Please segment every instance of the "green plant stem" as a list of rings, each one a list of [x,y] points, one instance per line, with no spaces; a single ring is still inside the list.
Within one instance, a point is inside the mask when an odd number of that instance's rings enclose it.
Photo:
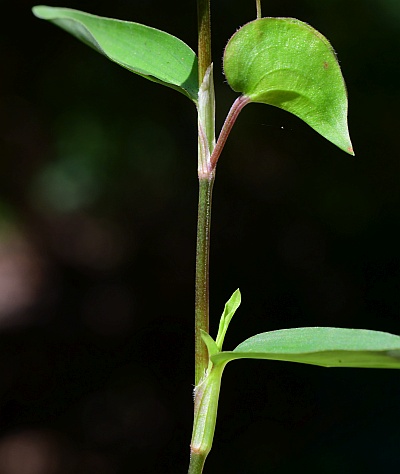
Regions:
[[[212,201],[212,192],[214,180],[214,172],[208,176],[199,178],[199,191],[198,214],[196,262],[195,293],[195,385],[197,386],[203,378],[208,365],[208,353],[207,348],[201,337],[201,329],[208,333],[209,331],[209,264],[210,242],[211,209]]]
[[[211,362],[206,375],[202,380],[200,384],[195,388],[195,413],[191,445],[191,459],[188,474],[201,474],[207,456],[211,449],[213,441],[216,423],[222,373],[226,364],[225,363],[211,364]]]
[[[200,414],[209,408],[209,403],[203,395],[210,392],[208,377],[205,377],[209,363],[208,352],[207,348],[201,337],[201,330],[209,333],[209,270],[210,236],[212,193],[215,176],[215,171],[211,169],[210,160],[215,144],[215,109],[214,88],[212,74],[211,43],[210,0],[197,0],[198,16],[198,48],[199,82],[200,88],[198,102],[198,135],[199,139],[198,158],[199,192],[196,255],[195,301],[195,398],[193,431],[189,469],[188,474],[202,474],[205,460],[211,446],[207,449],[203,449],[203,445],[199,446],[193,440],[199,439],[200,424],[198,419],[204,419]],[[219,384],[216,397],[218,404]],[[212,444],[213,433],[210,440]],[[215,399],[215,394],[210,398]]]
[[[215,145],[215,128],[214,124],[215,110],[214,88],[212,75],[211,48],[210,0],[197,0],[198,16],[198,46],[199,80],[200,87],[198,105],[198,119],[199,154],[198,158],[199,186],[198,220],[197,235],[195,292],[195,385],[199,384],[204,375],[208,365],[208,354],[207,349],[201,337],[201,330],[209,333],[209,262],[212,191],[215,173],[210,168],[210,156]]]
[[[260,19],[262,17],[261,8],[261,0],[256,0],[257,17],[257,19]]]
[[[198,453],[191,453],[190,462],[188,473],[189,474],[200,474],[203,472],[204,462],[205,464],[206,455]]]
[[[197,0],[198,26],[198,54],[199,76],[199,84],[201,84],[207,70],[211,64],[212,60],[211,49],[211,25],[210,4],[210,0]]]

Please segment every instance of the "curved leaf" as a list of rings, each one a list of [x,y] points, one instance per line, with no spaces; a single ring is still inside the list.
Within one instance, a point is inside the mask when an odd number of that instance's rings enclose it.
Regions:
[[[217,337],[215,342],[219,350],[223,349],[222,348],[223,342],[229,325],[232,318],[241,303],[241,294],[238,288],[232,295],[231,297],[225,305],[223,313],[221,317]]]
[[[196,102],[198,94],[198,83],[197,58],[194,52],[183,42],[177,38],[162,31],[136,23],[106,18],[66,8],[56,8],[45,6],[35,6],[32,11],[36,17],[48,20],[70,33],[108,58],[125,68],[148,79],[178,90]]]
[[[296,115],[327,139],[348,153],[354,154],[349,136],[347,122],[347,97],[345,85],[335,53],[327,39],[309,25],[298,20],[290,18],[262,18],[248,23],[233,35],[226,47],[224,55],[224,71],[227,80],[232,89],[249,97],[251,101],[273,105]]]
[[[233,352],[221,352],[211,357],[213,363],[225,363],[235,359],[247,358],[276,360],[303,363],[328,367],[390,368],[400,368],[400,336],[383,332],[359,329],[351,329],[320,327],[306,327],[280,330],[259,334],[248,339],[235,348]]]
[[[200,330],[201,336],[203,341],[206,345],[208,350],[209,358],[214,355],[219,353],[219,349],[217,345],[210,335],[205,331],[201,329]]]

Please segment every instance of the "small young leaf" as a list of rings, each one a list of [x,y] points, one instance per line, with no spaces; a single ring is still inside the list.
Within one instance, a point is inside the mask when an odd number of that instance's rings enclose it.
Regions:
[[[290,18],[262,18],[248,23],[233,35],[226,47],[224,55],[224,71],[227,80],[232,89],[245,95],[255,102],[273,105],[296,115],[327,139],[349,154],[354,154],[349,136],[347,122],[347,97],[345,85],[335,53],[327,39],[309,25],[298,20]]]
[[[201,336],[203,341],[206,345],[208,350],[209,357],[210,357],[218,353],[219,353],[219,349],[215,342],[212,338],[206,331],[202,330],[200,330],[201,332]]]
[[[280,330],[259,334],[248,339],[235,348],[233,352],[221,352],[210,359],[215,363],[225,363],[231,360],[244,358],[265,359],[304,363],[329,367],[389,368],[400,368],[400,336],[383,332],[359,329],[351,329],[320,327],[306,327]]]
[[[225,305],[223,313],[220,320],[219,328],[216,340],[216,344],[219,350],[222,350],[222,346],[230,322],[233,316],[240,305],[241,301],[241,294],[238,288],[232,295],[228,302]]]
[[[198,86],[197,57],[190,47],[176,37],[159,30],[136,23],[101,17],[75,10],[64,8],[56,8],[45,6],[35,6],[32,11],[36,17],[48,20],[70,33],[108,58],[125,68],[150,80],[170,87],[183,93],[197,103]]]

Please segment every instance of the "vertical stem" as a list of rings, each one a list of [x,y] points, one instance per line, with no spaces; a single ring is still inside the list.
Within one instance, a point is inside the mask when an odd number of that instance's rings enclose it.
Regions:
[[[218,363],[210,366],[205,377],[195,390],[195,413],[191,443],[191,456],[188,474],[201,474],[206,458],[212,447],[216,423],[222,374],[226,363]]]
[[[208,365],[208,353],[207,348],[201,338],[200,329],[208,332],[209,324],[209,264],[210,242],[211,209],[212,201],[212,192],[214,180],[214,172],[209,176],[205,177],[199,176],[199,191],[198,214],[196,262],[195,293],[195,385],[197,386],[204,375]]]
[[[207,456],[201,453],[192,453],[190,459],[190,463],[189,467],[188,474],[202,474],[205,461],[206,457]]]
[[[197,0],[198,18],[198,55],[199,77],[198,118],[198,138],[199,142],[198,153],[199,192],[197,234],[196,258],[195,295],[195,378],[196,394],[194,412],[194,424],[193,433],[202,432],[201,427],[197,428],[199,415],[199,411],[207,410],[210,402],[206,400],[202,403],[204,387],[200,393],[198,388],[203,380],[203,388],[205,381],[205,376],[209,361],[207,348],[201,337],[201,330],[209,333],[209,269],[210,235],[212,192],[215,174],[210,165],[210,158],[215,145],[215,106],[214,89],[212,73],[211,44],[210,0]],[[201,474],[207,454],[210,448],[193,446],[193,436],[192,438],[189,474]],[[211,397],[212,400],[218,400],[219,389],[207,389],[205,394],[217,392]],[[199,409],[200,404],[204,406],[203,410]]]
[[[209,333],[209,262],[210,240],[210,228],[212,193],[215,173],[210,168],[210,156],[215,145],[215,128],[214,124],[215,112],[214,86],[212,76],[210,6],[210,0],[197,0],[198,18],[198,47],[199,81],[198,120],[199,152],[198,160],[199,168],[199,193],[196,262],[195,295],[195,384],[198,385],[208,367],[208,354],[206,346],[201,338],[201,330]]]
[[[199,84],[202,83],[205,74],[212,61],[211,50],[211,30],[210,7],[210,0],[197,0],[198,24],[198,52],[199,74]]]
[[[222,128],[217,144],[209,146],[204,136],[201,140],[202,144],[199,148],[199,192],[197,238],[195,292],[195,385],[198,386],[203,377],[208,366],[208,350],[201,337],[201,329],[209,333],[209,270],[210,236],[212,192],[215,176],[215,170],[217,162],[229,134],[240,112],[247,103],[251,102],[247,96],[240,96],[233,104]],[[201,106],[213,105],[213,95],[211,94],[212,100],[199,100],[199,110]],[[199,119],[199,135],[206,128],[207,124],[203,125]],[[212,123],[212,133],[214,133],[214,124]],[[213,87],[212,81],[207,88]],[[204,94],[209,99],[210,94]]]
[[[261,0],[256,0],[257,17],[257,19],[260,19],[262,17],[261,8]]]

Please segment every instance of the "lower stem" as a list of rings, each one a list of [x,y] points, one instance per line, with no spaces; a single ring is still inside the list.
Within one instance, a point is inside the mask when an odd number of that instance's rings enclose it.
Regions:
[[[212,201],[212,192],[215,174],[211,172],[209,176],[199,176],[199,191],[198,214],[196,261],[195,294],[195,385],[197,386],[203,377],[208,366],[208,353],[207,348],[201,337],[201,330],[209,333],[209,264],[210,242],[211,209]]]
[[[206,457],[207,456],[201,453],[191,453],[190,462],[189,467],[188,474],[202,474],[205,461]]]
[[[191,446],[191,456],[188,474],[202,474],[204,465],[206,458],[212,447],[216,423],[222,374],[224,369],[225,363],[220,363],[216,365],[210,363],[206,375],[202,380],[200,384],[196,386],[195,391],[194,403],[195,407],[194,412],[194,419]]]

